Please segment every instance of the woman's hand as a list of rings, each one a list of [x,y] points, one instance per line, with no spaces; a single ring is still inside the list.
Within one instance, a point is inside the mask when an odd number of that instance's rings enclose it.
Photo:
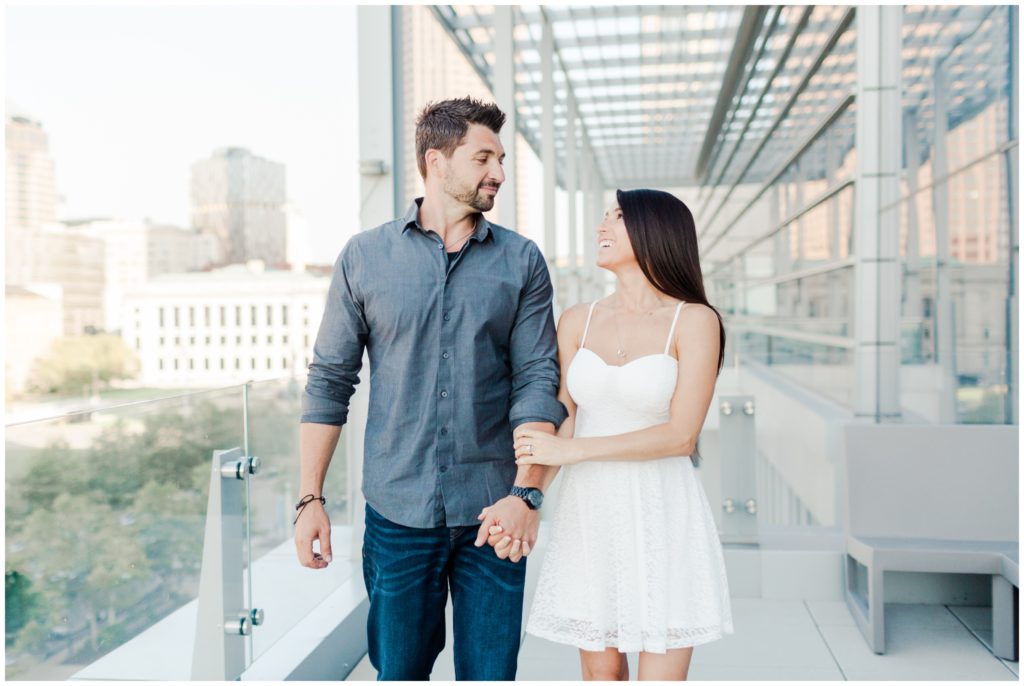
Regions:
[[[584,460],[578,441],[520,427],[513,431],[516,465],[539,465],[558,466],[575,464]]]

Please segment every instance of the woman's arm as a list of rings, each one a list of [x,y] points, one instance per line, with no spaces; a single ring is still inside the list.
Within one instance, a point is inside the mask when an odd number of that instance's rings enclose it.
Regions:
[[[647,460],[692,454],[713,396],[717,372],[719,341],[718,318],[711,309],[699,304],[684,305],[680,315],[673,345],[678,359],[678,377],[670,408],[670,418],[668,422],[637,431],[604,437],[570,438],[559,435],[546,437],[525,431],[516,436],[516,454],[520,464],[537,464],[560,465],[592,460]],[[575,417],[575,405],[570,414]]]
[[[578,349],[587,310],[586,305],[576,305],[563,312],[560,318],[557,328],[558,354],[560,371],[560,382],[557,398],[566,408],[568,415],[559,428],[555,436],[536,431],[537,435],[546,435],[551,439],[572,439],[577,408],[567,389],[568,368]],[[511,537],[507,537],[502,526],[488,527],[487,543],[495,548],[496,552],[505,550],[512,545]],[[537,466],[536,469],[543,470],[538,486],[542,492],[546,492],[560,470],[559,463],[547,466]],[[516,433],[525,432],[533,433],[523,425],[516,429]],[[485,508],[478,519],[483,519],[490,508]],[[531,548],[528,546],[524,548],[524,554],[529,554]],[[502,538],[509,538],[503,545]]]
[[[562,439],[569,439],[573,438],[577,407],[568,391],[567,384],[569,366],[580,346],[580,339],[585,321],[588,305],[580,303],[570,308],[562,313],[557,328],[558,350],[560,369],[560,384],[557,398],[566,408],[568,415],[557,431],[556,436]],[[555,465],[549,468],[542,481],[541,490],[546,491],[559,471],[559,466]]]

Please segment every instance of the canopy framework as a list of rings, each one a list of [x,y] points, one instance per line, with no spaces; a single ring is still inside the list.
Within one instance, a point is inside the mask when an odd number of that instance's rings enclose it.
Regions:
[[[770,178],[807,137],[842,106],[847,111],[828,127],[840,160],[854,147],[856,102],[849,102],[857,80],[855,8],[844,6],[609,6],[524,5],[513,7],[515,104],[521,134],[541,156],[544,111],[542,75],[544,25],[551,27],[554,58],[554,140],[558,180],[564,188],[568,101],[576,102],[578,136],[588,144],[604,188],[647,186],[670,188],[700,186],[700,199],[695,208],[710,238],[728,230],[729,217],[717,211],[721,196],[736,184],[756,184]],[[973,40],[971,51],[963,48],[965,36],[1000,30],[991,6],[909,6],[904,10],[902,57],[910,75],[928,73],[923,64],[956,59],[958,76],[944,86],[952,120],[967,115],[993,89],[1005,88],[1005,73],[992,73],[985,40]],[[437,5],[432,10],[483,79],[494,88],[495,40],[493,5]],[[935,83],[911,78],[904,86],[904,104],[931,114]],[[823,145],[816,161],[804,159],[801,173],[808,178],[825,178],[826,164]],[[922,132],[935,124],[922,120]]]

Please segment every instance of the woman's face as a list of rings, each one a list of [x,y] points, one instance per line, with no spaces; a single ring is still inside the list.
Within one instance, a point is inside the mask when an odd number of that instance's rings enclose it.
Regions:
[[[599,224],[596,231],[597,249],[597,257],[596,264],[602,268],[613,270],[617,267],[637,262],[626,228],[621,210],[617,203],[613,204],[605,213],[603,221]]]

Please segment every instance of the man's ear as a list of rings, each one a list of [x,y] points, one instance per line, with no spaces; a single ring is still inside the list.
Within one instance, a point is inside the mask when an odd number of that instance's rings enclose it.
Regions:
[[[446,160],[442,152],[436,149],[428,149],[425,154],[425,161],[428,175],[432,169],[437,176],[443,176],[446,164]]]

